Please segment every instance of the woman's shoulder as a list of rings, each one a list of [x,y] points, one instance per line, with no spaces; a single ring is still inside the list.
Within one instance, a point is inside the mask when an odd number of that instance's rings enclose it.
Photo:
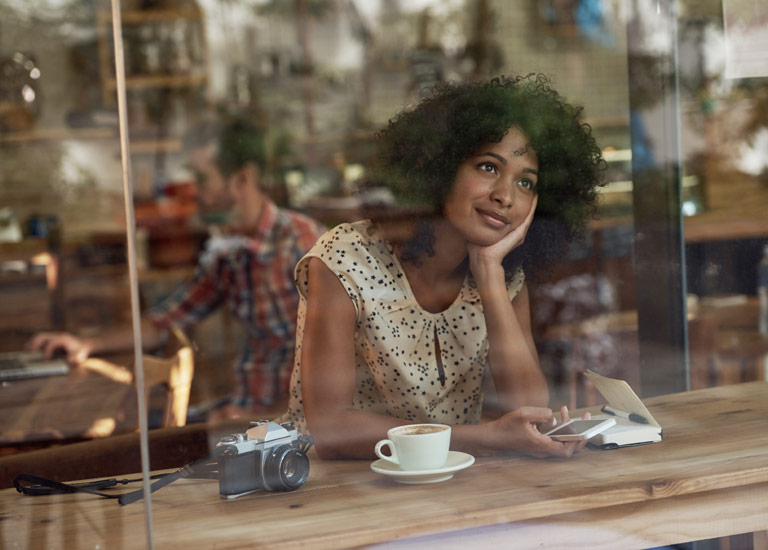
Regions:
[[[366,220],[348,223],[343,223],[331,229],[319,239],[315,246],[296,266],[295,275],[297,286],[300,292],[306,296],[308,292],[309,270],[310,259],[317,259],[332,273],[339,279],[358,310],[362,307],[363,298],[397,286],[395,269],[396,263],[392,256],[391,249],[379,236],[372,222]]]
[[[389,260],[391,247],[382,239],[376,230],[375,225],[368,219],[359,221],[342,223],[329,230],[319,238],[310,252],[304,256],[297,267],[306,268],[311,258],[318,258],[333,271],[358,271],[374,264],[378,264],[385,260]]]
[[[329,230],[318,239],[313,251],[315,255],[323,255],[330,252],[337,253],[342,250],[346,254],[379,247],[384,244],[373,223],[369,220],[362,220],[358,221],[342,223]]]

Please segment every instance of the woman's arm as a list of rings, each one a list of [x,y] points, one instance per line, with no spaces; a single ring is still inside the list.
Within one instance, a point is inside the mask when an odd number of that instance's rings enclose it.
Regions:
[[[306,320],[302,344],[301,371],[302,399],[308,428],[315,438],[315,447],[321,458],[372,458],[375,442],[385,438],[388,428],[407,423],[400,419],[352,409],[355,379],[355,350],[356,312],[353,304],[337,277],[317,257],[309,260]]]
[[[510,411],[522,406],[546,406],[549,398],[546,380],[540,368],[531,329],[528,288],[525,284],[513,301],[509,300],[502,260],[510,251],[522,244],[535,212],[537,199],[533,200],[529,213],[524,222],[498,242],[490,246],[482,247],[472,244],[468,246],[471,271],[480,293],[489,341],[489,362],[500,405],[505,410]]]
[[[489,338],[489,362],[499,403],[502,409],[509,411],[522,406],[547,406],[549,399],[548,386],[540,367],[531,329],[528,287],[524,284],[518,295],[511,303],[506,292],[492,298],[483,299],[485,319]]]
[[[311,259],[309,264],[307,306],[301,357],[302,399],[308,428],[315,438],[315,447],[321,458],[373,458],[375,442],[386,437],[387,429],[409,423],[401,419],[353,409],[352,404],[355,388],[355,359],[354,340],[356,325],[355,307],[336,276],[318,259]],[[525,407],[512,412],[495,421],[486,424],[453,426],[451,448],[480,455],[503,451],[515,451],[541,456],[570,456],[579,446],[575,444],[554,442],[537,431],[536,425],[553,421],[552,411],[547,408]]]

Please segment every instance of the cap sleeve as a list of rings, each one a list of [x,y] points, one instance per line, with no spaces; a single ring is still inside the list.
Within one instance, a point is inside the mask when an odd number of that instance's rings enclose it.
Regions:
[[[510,300],[513,300],[519,293],[522,288],[525,281],[525,275],[522,267],[517,267],[515,272],[510,279],[507,284],[507,289]]]
[[[317,258],[337,277],[355,307],[356,317],[360,317],[362,293],[358,279],[353,276],[355,272],[353,267],[359,261],[360,251],[363,247],[361,236],[355,224],[344,223],[330,230],[323,235],[306,255],[302,257],[296,266],[294,274],[296,286],[302,297],[306,299],[308,292],[308,271],[311,258]]]

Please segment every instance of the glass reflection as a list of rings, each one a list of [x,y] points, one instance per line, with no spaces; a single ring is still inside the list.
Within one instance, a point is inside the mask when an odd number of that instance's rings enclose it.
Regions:
[[[543,282],[531,288],[532,323],[540,361],[550,386],[552,405],[585,406],[603,402],[581,374],[587,368],[628,381],[641,396],[765,379],[768,344],[759,329],[758,267],[768,235],[768,115],[768,74],[765,63],[764,7],[759,2],[604,0],[541,1],[249,0],[123,0],[122,9],[140,293],[143,314],[148,318],[194,278],[199,261],[222,239],[221,219],[201,209],[200,169],[190,157],[189,138],[203,122],[243,116],[264,130],[264,156],[259,177],[269,201],[329,227],[362,217],[362,209],[394,203],[388,189],[367,185],[375,131],[404,106],[413,105],[433,83],[539,72],[549,74],[568,101],[581,105],[608,162],[600,210],[584,240],[573,246]],[[66,332],[86,341],[130,326],[124,209],[117,128],[116,87],[110,4],[100,0],[5,0],[0,6],[0,353],[22,349],[36,333]],[[184,406],[170,415],[166,386],[151,390],[150,426],[153,430],[188,423],[201,426],[193,452],[154,442],[153,455],[164,467],[180,466],[228,431],[239,431],[243,417],[277,417],[284,409],[286,394],[256,406],[247,399],[230,408],[243,383],[242,357],[253,334],[238,321],[243,305],[218,308],[177,336],[168,330],[150,344],[146,354],[173,360],[181,349],[193,353],[193,373],[181,384]],[[131,338],[117,355],[91,351],[87,371],[97,382],[87,388],[79,377],[62,391],[63,376],[3,383],[1,455],[60,443],[136,434]],[[30,413],[40,403],[56,404],[55,410]],[[81,478],[85,470],[57,473]]]

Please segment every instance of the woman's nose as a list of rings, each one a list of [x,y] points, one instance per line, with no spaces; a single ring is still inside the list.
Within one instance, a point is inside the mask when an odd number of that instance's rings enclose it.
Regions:
[[[500,182],[494,188],[491,195],[491,199],[500,207],[505,208],[511,207],[514,203],[514,184],[510,182]]]

